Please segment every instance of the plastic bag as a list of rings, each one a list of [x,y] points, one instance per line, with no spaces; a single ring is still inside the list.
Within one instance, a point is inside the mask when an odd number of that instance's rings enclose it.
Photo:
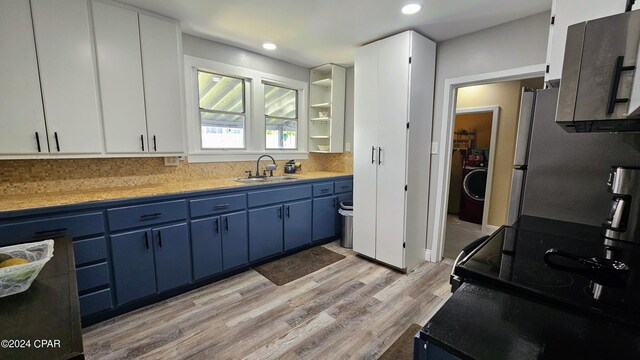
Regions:
[[[21,258],[29,261],[29,263],[0,268],[0,297],[4,297],[26,291],[31,285],[34,280],[47,262],[53,257],[54,245],[54,240],[47,240],[38,242],[27,243],[4,247],[0,248],[0,254],[6,254],[15,258]]]
[[[349,210],[339,209],[338,211],[340,215],[352,217],[353,215],[353,210]]]

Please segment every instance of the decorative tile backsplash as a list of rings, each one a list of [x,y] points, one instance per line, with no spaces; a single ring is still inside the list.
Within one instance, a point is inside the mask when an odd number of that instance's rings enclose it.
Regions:
[[[211,178],[230,178],[246,176],[245,170],[255,170],[255,161],[240,162],[196,163],[180,162],[179,166],[165,167],[163,158],[98,158],[94,159],[58,159],[36,160],[0,160],[0,195],[9,195],[109,188],[204,179]],[[338,154],[320,154],[310,153],[308,160],[299,160],[302,164],[302,171],[327,171],[351,174],[353,170],[352,152]],[[277,175],[282,175],[286,161],[278,161]]]

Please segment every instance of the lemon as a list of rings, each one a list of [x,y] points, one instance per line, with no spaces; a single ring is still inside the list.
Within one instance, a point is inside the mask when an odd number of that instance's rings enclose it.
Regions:
[[[24,264],[28,263],[29,261],[19,258],[12,258],[7,260],[6,260],[1,263],[0,264],[0,268]]]

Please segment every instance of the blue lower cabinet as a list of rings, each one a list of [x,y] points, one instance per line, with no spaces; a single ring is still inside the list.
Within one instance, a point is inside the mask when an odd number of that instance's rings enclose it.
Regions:
[[[168,290],[191,283],[191,256],[189,242],[189,236],[186,222],[181,224],[155,228],[152,231],[154,240],[155,260],[155,267],[158,293]]]
[[[153,247],[150,230],[143,230],[124,234],[111,236],[111,244],[113,268],[113,272],[117,301],[118,305],[133,301],[156,293],[156,279],[153,250]]]
[[[306,200],[304,201],[284,204],[284,250],[288,250],[312,243],[311,242],[312,210],[312,200]]]
[[[339,237],[341,236],[342,226],[342,217],[337,210],[340,208],[340,203],[347,201],[352,201],[353,196],[352,193],[346,193],[344,194],[336,195],[337,199],[336,219],[335,236]]]
[[[247,219],[247,211],[220,216],[220,227],[222,235],[222,257],[223,269],[226,270],[247,264],[249,261],[249,241]]]
[[[215,274],[222,271],[222,241],[220,221],[220,216],[209,218],[191,221],[191,249],[193,265],[193,277],[195,281]]]
[[[112,309],[111,289],[107,288],[96,292],[79,296],[80,310],[82,317],[94,314],[102,311]]]
[[[249,247],[250,261],[254,261],[268,256],[277,254],[283,252],[283,205],[278,205],[269,207],[252,210],[249,211],[249,222],[250,226],[249,233]]]
[[[316,241],[336,236],[335,235],[336,215],[337,210],[336,201],[337,201],[335,196],[313,199],[313,235],[312,240]]]

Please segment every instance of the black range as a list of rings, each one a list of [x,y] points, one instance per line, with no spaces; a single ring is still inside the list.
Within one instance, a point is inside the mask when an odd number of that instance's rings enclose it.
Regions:
[[[640,358],[640,246],[629,243],[606,243],[600,235],[600,228],[596,227],[541,218],[524,216],[513,226],[503,226],[462,260],[454,270],[462,285],[416,336],[414,359],[453,359],[458,358],[487,359],[536,358],[565,358],[571,354],[583,358]]]

